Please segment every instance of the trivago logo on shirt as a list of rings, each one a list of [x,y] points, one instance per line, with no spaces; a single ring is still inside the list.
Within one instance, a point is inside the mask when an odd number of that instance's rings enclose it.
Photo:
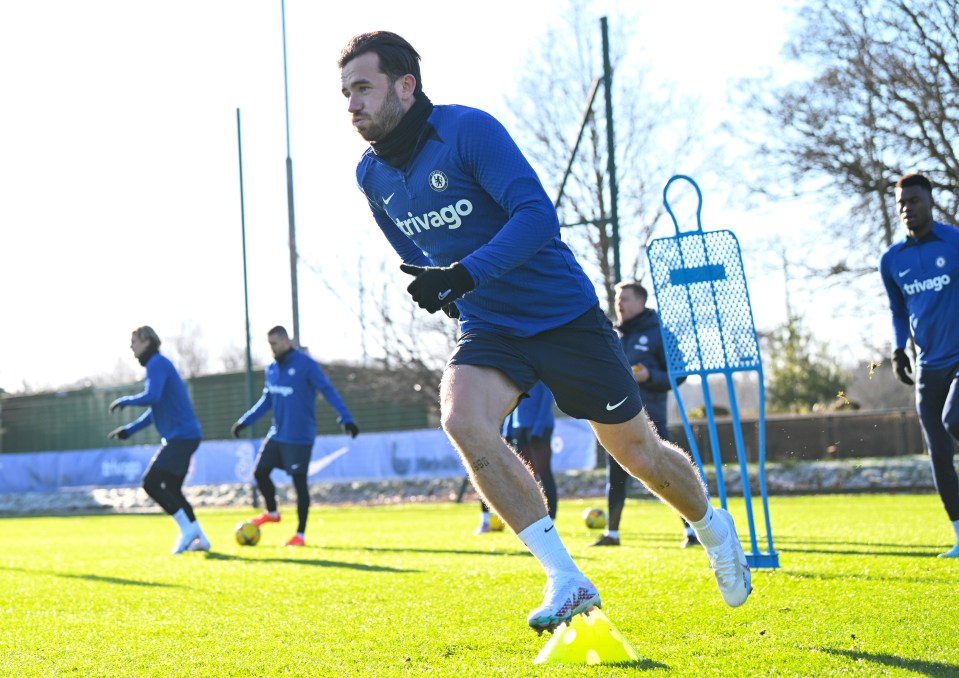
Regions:
[[[412,236],[414,232],[419,233],[435,228],[448,227],[451,231],[459,228],[462,223],[461,217],[467,216],[473,212],[473,204],[467,199],[462,199],[453,204],[448,205],[438,210],[425,213],[419,217],[408,212],[409,219],[396,218],[395,222],[399,229],[408,236]]]
[[[294,390],[292,387],[287,386],[283,386],[271,384],[266,388],[270,393],[282,396],[289,396],[293,394]]]
[[[916,280],[910,283],[905,283],[902,288],[905,293],[909,295],[917,294],[926,291],[933,291],[937,292],[941,291],[943,287],[951,283],[951,278],[948,274],[944,274],[923,280]]]

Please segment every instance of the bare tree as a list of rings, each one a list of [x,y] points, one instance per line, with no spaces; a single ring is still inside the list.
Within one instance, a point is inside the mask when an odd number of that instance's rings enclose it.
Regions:
[[[184,378],[189,378],[206,373],[208,364],[208,354],[202,344],[202,332],[197,323],[191,320],[186,320],[181,325],[179,334],[171,338],[171,341],[176,358],[177,368]]]
[[[530,53],[529,67],[520,75],[513,103],[515,137],[545,180],[558,191],[584,118],[585,128],[558,208],[564,239],[576,253],[598,290],[604,290],[607,311],[613,313],[615,275],[607,129],[602,82],[589,115],[583,116],[594,81],[604,75],[600,18],[592,13],[584,0],[570,0],[560,25],[549,28]],[[669,177],[681,170],[692,171],[691,164],[704,162],[697,139],[699,103],[682,99],[667,85],[655,83],[646,67],[629,60],[625,47],[631,44],[630,27],[635,19],[616,15],[608,20],[612,79],[619,228],[622,277],[642,279],[646,268],[645,248],[665,213],[662,203],[662,189]]]
[[[345,285],[359,294],[360,305],[346,303],[327,278],[320,276],[321,284],[347,307],[356,308],[361,323],[364,363],[371,367],[380,366],[388,374],[394,373],[402,378],[403,383],[415,382],[425,398],[435,401],[436,388],[445,362],[455,346],[458,333],[458,323],[441,312],[430,315],[416,305],[405,291],[406,281],[397,271],[396,258],[391,255],[391,261],[381,261],[378,266],[367,260],[359,267],[355,280],[346,280]],[[318,270],[308,262],[301,260],[310,270]]]
[[[772,89],[766,79],[744,83],[744,120],[759,121],[749,132],[771,185],[793,195],[815,194],[828,205],[824,231],[813,234],[816,239],[827,238],[833,246],[815,266],[807,262],[807,275],[843,279],[875,273],[877,254],[901,235],[894,210],[893,187],[898,176],[910,171],[921,171],[933,181],[940,219],[955,223],[959,212],[959,23],[959,0],[821,0],[811,2],[798,13],[798,26],[786,48],[786,56],[804,69],[808,76]]]

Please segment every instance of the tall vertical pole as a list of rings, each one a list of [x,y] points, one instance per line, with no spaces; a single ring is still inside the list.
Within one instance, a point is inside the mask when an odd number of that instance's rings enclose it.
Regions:
[[[613,120],[612,93],[612,71],[610,62],[609,47],[608,25],[606,17],[601,17],[601,23],[603,52],[605,101],[608,163],[608,170],[610,189],[612,243],[614,259],[614,270],[615,282],[621,282],[620,238],[619,233],[618,210],[618,187],[616,177],[615,152],[615,140]]]
[[[285,15],[285,0],[281,0],[283,60],[284,70],[284,90],[286,121],[286,145],[287,151],[286,166],[290,261],[293,334],[295,345],[302,346],[299,325],[297,268],[298,260],[297,254],[293,186],[293,174],[290,145],[289,101],[288,90]]]
[[[243,175],[242,144],[240,108],[236,108],[236,114],[238,145],[241,230],[243,265],[243,281],[245,316],[246,355],[246,371],[247,401],[252,404],[254,393],[252,375],[252,360],[249,303],[248,290],[248,275],[245,220],[245,205]]]
[[[241,231],[242,254],[243,260],[243,285],[245,317],[246,353],[246,375],[247,403],[253,403],[254,390],[253,383],[249,304],[248,289],[248,275],[246,241],[244,184],[243,178],[242,143],[240,109],[236,108],[236,113],[238,148],[238,156],[240,199]],[[258,507],[257,489],[254,485],[251,489],[253,508]],[[253,430],[251,426],[247,431],[248,437],[252,437]]]

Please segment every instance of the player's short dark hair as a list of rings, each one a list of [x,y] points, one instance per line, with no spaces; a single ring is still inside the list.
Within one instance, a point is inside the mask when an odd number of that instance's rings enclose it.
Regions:
[[[285,327],[278,325],[271,328],[268,332],[268,336],[279,336],[285,339],[289,339],[289,335]]]
[[[645,303],[648,298],[648,292],[642,284],[637,281],[625,281],[614,284],[615,290],[629,289],[639,298]]]
[[[930,196],[932,195],[932,185],[927,177],[919,173],[910,173],[901,177],[896,184],[896,188],[899,189],[910,186],[919,186],[925,189]]]
[[[147,341],[151,343],[154,349],[160,349],[161,341],[156,332],[152,327],[145,325],[135,329],[132,334],[137,337],[141,341]]]
[[[391,84],[410,73],[415,79],[414,97],[422,93],[422,83],[419,64],[420,56],[410,43],[397,34],[387,31],[374,31],[354,36],[341,51],[337,64],[340,70],[353,59],[369,52],[375,52],[379,58],[379,70],[388,77]]]

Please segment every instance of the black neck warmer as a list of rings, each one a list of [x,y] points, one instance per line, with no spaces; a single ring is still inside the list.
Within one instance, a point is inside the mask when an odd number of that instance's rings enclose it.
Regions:
[[[433,109],[433,104],[422,91],[416,98],[412,107],[402,118],[395,128],[382,139],[371,146],[375,154],[386,163],[394,167],[403,167],[409,162],[417,148],[423,132],[427,126],[427,121]]]
[[[152,344],[137,358],[140,364],[145,367],[148,361],[155,355],[159,352],[157,347]]]

